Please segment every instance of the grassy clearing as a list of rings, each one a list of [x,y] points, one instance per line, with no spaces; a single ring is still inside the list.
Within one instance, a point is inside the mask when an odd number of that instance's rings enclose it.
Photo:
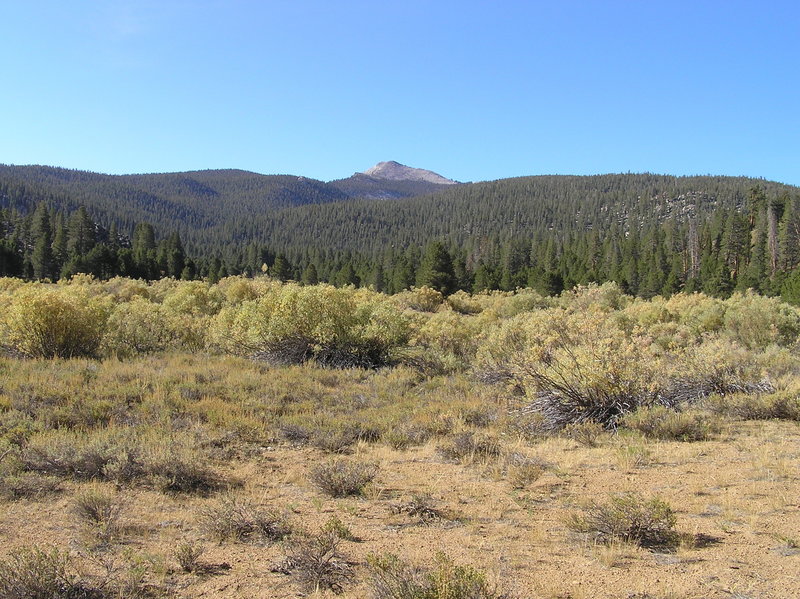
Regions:
[[[798,406],[800,391],[794,309],[749,295],[720,301],[693,295],[644,302],[625,297],[611,286],[586,288],[553,299],[525,292],[442,298],[420,289],[392,298],[355,290],[339,292],[329,305],[342,305],[342,313],[318,316],[314,330],[305,329],[303,357],[285,361],[228,353],[222,335],[226,322],[249,343],[265,337],[271,353],[304,322],[296,315],[283,322],[269,302],[285,301],[295,311],[319,304],[315,292],[263,282],[226,281],[216,286],[142,285],[138,301],[88,281],[79,292],[60,285],[46,291],[93,298],[92,314],[130,315],[131,330],[92,329],[101,337],[94,357],[0,357],[0,561],[0,584],[29,597],[35,579],[92,597],[296,596],[298,592],[351,597],[668,597],[791,596],[799,522],[795,504],[800,492]],[[4,317],[0,338],[7,349],[19,339],[18,321]],[[157,317],[173,323],[169,335],[148,340],[159,329],[144,325]],[[769,330],[752,329],[749,315],[757,309]],[[365,339],[385,339],[389,345],[375,354]],[[70,348],[96,340],[73,337]]]

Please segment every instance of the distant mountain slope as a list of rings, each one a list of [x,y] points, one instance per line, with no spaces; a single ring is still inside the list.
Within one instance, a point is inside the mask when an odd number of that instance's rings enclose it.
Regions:
[[[0,165],[0,188],[25,186],[28,191],[14,194],[21,207],[28,209],[40,197],[57,198],[71,209],[83,203],[99,215],[105,214],[118,219],[120,212],[126,213],[122,224],[145,221],[159,221],[172,215],[179,221],[189,223],[195,227],[208,227],[225,221],[233,214],[245,212],[251,215],[287,207],[345,200],[356,197],[390,199],[415,196],[434,192],[444,186],[422,180],[381,179],[358,173],[349,178],[329,183],[294,175],[264,175],[241,170],[211,170],[156,174],[110,175],[43,166],[20,166]],[[408,169],[412,171],[429,172],[419,169]]]
[[[450,247],[463,249],[470,245],[484,245],[516,239],[550,236],[561,239],[584,231],[637,230],[672,219],[682,223],[695,214],[702,220],[730,209],[744,206],[752,187],[760,187],[770,199],[784,194],[797,195],[800,189],[763,180],[740,177],[678,177],[648,174],[615,174],[592,176],[544,176],[524,177],[448,187],[433,194],[392,201],[362,200],[303,206],[271,213],[256,221],[242,221],[236,225],[246,238],[254,238],[294,257],[301,257],[310,248],[343,252],[350,251],[373,256],[379,255],[388,248],[399,249],[422,246],[434,239],[445,240]]]
[[[164,202],[209,215],[224,216],[230,204],[243,209],[260,210],[312,203],[321,203],[345,199],[347,195],[321,181],[290,175],[265,175],[239,170],[213,170],[158,174],[124,175],[108,175],[41,166],[0,166],[0,181],[15,181],[90,201],[110,195],[117,201],[129,202],[140,207],[145,212],[151,209],[151,203]]]
[[[565,236],[574,232],[639,229],[670,219],[684,222],[689,215],[711,215],[744,205],[752,187],[760,187],[769,199],[783,194],[798,195],[799,188],[745,177],[677,177],[648,174],[581,176],[533,176],[470,184],[442,185],[426,181],[382,179],[363,174],[330,183],[289,175],[264,175],[238,170],[216,170],[161,174],[113,176],[47,167],[0,166],[0,206],[29,212],[39,200],[68,211],[85,204],[95,220],[106,227],[115,221],[123,234],[130,235],[136,222],[151,222],[159,232],[178,231],[194,255],[238,252],[251,241],[298,258],[310,251],[350,251],[376,255],[390,247],[397,249],[423,245],[433,239],[444,239],[453,247],[546,235]]]
[[[273,210],[310,203],[323,203],[348,199],[346,193],[321,181],[290,175],[264,175],[238,170],[215,170],[160,174],[126,175],[108,175],[42,166],[0,166],[0,206],[13,206],[27,211],[42,199],[70,211],[84,204],[99,221],[107,224],[113,221],[131,233],[136,222],[150,222],[160,227],[179,230],[184,234],[223,225],[234,215],[243,214],[254,216]]]

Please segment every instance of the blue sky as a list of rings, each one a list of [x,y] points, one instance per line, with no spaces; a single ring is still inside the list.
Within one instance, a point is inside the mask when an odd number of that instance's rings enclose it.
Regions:
[[[627,172],[748,175],[800,185],[800,3],[719,1],[487,1],[405,0],[401,2],[324,1],[6,0],[0,8],[0,163],[45,164],[112,173],[154,172],[237,167],[263,173],[291,173],[330,181],[391,159],[467,182],[522,175]]]

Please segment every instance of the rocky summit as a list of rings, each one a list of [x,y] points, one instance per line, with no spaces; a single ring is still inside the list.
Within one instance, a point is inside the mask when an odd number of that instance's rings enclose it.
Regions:
[[[380,162],[371,168],[362,173],[377,179],[399,180],[422,181],[430,183],[450,185],[458,183],[442,176],[434,172],[428,170],[410,167],[401,164],[395,161],[389,161],[385,162]]]

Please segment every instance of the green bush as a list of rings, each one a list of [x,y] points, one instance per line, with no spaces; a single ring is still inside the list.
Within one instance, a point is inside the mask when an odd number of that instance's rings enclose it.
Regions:
[[[189,542],[183,542],[178,545],[173,552],[173,556],[183,572],[189,573],[202,571],[203,566],[199,560],[205,549],[201,545]]]
[[[523,314],[507,321],[485,339],[478,353],[478,369],[497,373],[497,380],[506,380],[523,391],[530,400],[530,410],[543,414],[545,426],[558,431],[569,424],[594,421],[612,428],[622,415],[654,400],[659,390],[657,381],[670,376],[670,369],[652,350],[652,340],[646,336],[630,334],[604,312],[595,308],[573,313],[562,309],[548,309]]]
[[[403,450],[413,446],[423,445],[433,434],[426,428],[416,424],[407,424],[397,425],[384,435],[383,439],[393,448],[399,450]]]
[[[24,499],[39,500],[47,496],[58,493],[61,489],[62,482],[57,478],[48,476],[43,476],[33,473],[23,473],[18,475],[4,476],[0,477],[0,497],[12,500]]]
[[[726,333],[738,343],[749,349],[762,349],[771,344],[790,346],[795,344],[800,334],[800,313],[794,308],[776,298],[765,297],[748,290],[747,294],[737,293],[725,302],[726,308],[724,323]]]
[[[378,472],[378,466],[373,463],[349,460],[337,458],[316,466],[311,470],[310,479],[323,493],[336,498],[362,494],[366,486],[375,478]]]
[[[373,599],[501,599],[501,595],[489,585],[483,572],[470,566],[459,566],[443,553],[438,553],[434,561],[435,567],[427,570],[408,565],[392,554],[377,556],[372,555],[368,557],[370,577],[370,586]]]
[[[778,392],[779,393],[753,395],[742,393],[727,395],[715,395],[708,398],[703,405],[714,412],[719,414],[744,420],[767,420],[776,419],[800,421],[800,397],[796,393]]]
[[[640,432],[649,438],[664,440],[690,441],[700,441],[708,439],[720,431],[720,423],[707,413],[695,410],[689,411],[678,411],[662,406],[653,406],[649,407],[643,407],[632,413],[626,415],[621,419],[621,424],[626,427]]]
[[[568,521],[568,526],[577,532],[586,533],[598,542],[609,543],[616,541],[631,542],[647,548],[664,548],[673,546],[678,538],[674,529],[676,518],[672,509],[667,503],[658,498],[645,499],[634,492],[612,497],[608,503],[602,504],[595,503],[583,514],[573,514]]]
[[[49,476],[65,477],[80,480],[102,479],[107,477],[107,467],[121,457],[126,455],[122,440],[111,435],[96,436],[81,432],[64,430],[45,433],[33,437],[21,452],[20,460],[23,468],[27,471]]]
[[[584,446],[589,447],[593,447],[597,446],[597,439],[606,431],[599,422],[589,421],[582,422],[570,424],[566,426],[563,432],[566,437],[571,439]]]
[[[74,499],[73,511],[82,521],[90,526],[99,539],[108,542],[115,538],[123,531],[120,520],[124,509],[124,502],[118,495],[110,493],[98,487],[90,487],[79,492]]]
[[[579,285],[570,290],[566,290],[561,294],[559,303],[571,312],[581,312],[589,309],[607,312],[619,310],[625,307],[633,298],[625,294],[616,282],[609,281],[602,284],[590,283],[586,285]]]
[[[74,500],[74,512],[83,520],[94,525],[113,525],[119,518],[123,508],[123,504],[119,497],[100,488],[94,487],[90,487],[77,494]]]
[[[164,435],[157,431],[136,432],[131,428],[110,428],[92,432],[64,430],[56,430],[33,437],[20,453],[20,464],[24,471],[79,480],[105,480],[125,484],[137,482],[155,486],[164,492],[207,494],[226,486],[226,482],[221,479],[193,447],[193,441],[184,435],[174,434]]]
[[[162,301],[162,305],[169,313],[194,316],[205,315],[215,315],[219,310],[224,299],[218,287],[201,281],[181,281],[166,293]]]
[[[447,520],[445,514],[435,506],[434,498],[430,494],[414,493],[408,501],[396,503],[391,506],[392,513],[397,514],[403,514],[417,519],[420,524],[428,524],[438,521]]]
[[[205,531],[212,539],[220,542],[225,541],[247,542],[268,541],[276,541],[287,537],[292,531],[291,527],[285,517],[272,511],[261,508],[248,501],[231,497],[225,497],[216,504],[203,510],[201,514],[201,522]]]
[[[335,530],[322,531],[313,536],[296,536],[288,545],[287,557],[275,570],[293,575],[302,587],[307,591],[317,593],[321,590],[329,589],[338,594],[342,592],[345,585],[356,577],[352,567],[344,557],[339,548],[343,540]]]
[[[421,312],[436,312],[444,303],[444,297],[442,293],[427,286],[413,287],[409,290],[400,292],[392,297],[392,301],[402,307]]]
[[[539,457],[529,457],[516,452],[507,455],[504,461],[504,470],[508,481],[514,489],[523,489],[540,478],[546,471],[552,469],[553,465]]]
[[[28,547],[17,550],[0,563],[0,596],[4,599],[104,599],[113,595],[89,583],[76,573],[71,560],[68,555],[55,549],[47,550],[36,547]]]

